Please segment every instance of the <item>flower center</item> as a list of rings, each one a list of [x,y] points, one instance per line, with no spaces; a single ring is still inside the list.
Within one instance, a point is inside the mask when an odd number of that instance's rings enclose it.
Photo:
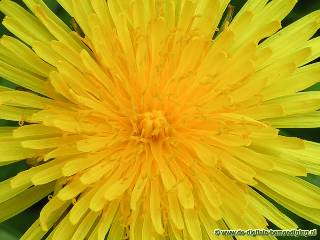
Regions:
[[[169,123],[168,123],[164,113],[163,114],[163,111],[155,110],[151,111],[153,112],[146,112],[140,115],[138,119],[138,135],[143,138],[150,139],[156,139],[168,136],[169,132]]]

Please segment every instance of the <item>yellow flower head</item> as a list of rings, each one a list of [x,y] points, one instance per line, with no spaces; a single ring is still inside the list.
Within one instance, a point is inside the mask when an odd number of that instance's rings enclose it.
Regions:
[[[49,201],[41,211],[39,218],[21,239],[88,240],[186,240],[219,239],[214,234],[213,229],[267,229],[267,219],[282,229],[297,228],[296,224],[274,206],[264,194],[309,221],[320,224],[320,189],[298,177],[311,173],[320,175],[320,144],[280,135],[277,128],[307,128],[320,127],[320,92],[300,92],[319,81],[320,63],[307,64],[320,56],[320,38],[311,38],[320,27],[320,11],[315,11],[280,31],[281,22],[294,6],[297,0],[249,0],[231,22],[230,14],[223,14],[230,0],[57,0],[73,18],[76,31],[72,31],[40,0],[24,0],[30,13],[11,0],[1,0],[0,9],[6,16],[2,24],[17,37],[3,36],[0,43],[0,76],[20,86],[18,91],[0,86],[0,119],[20,122],[20,127],[0,127],[0,166],[27,159],[31,168],[0,184],[0,220],[3,221],[29,207],[50,193]]]

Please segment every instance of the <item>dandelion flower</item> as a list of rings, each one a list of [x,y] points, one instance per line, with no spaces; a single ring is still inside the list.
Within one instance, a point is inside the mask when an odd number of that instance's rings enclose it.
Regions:
[[[299,177],[310,173],[320,175],[320,144],[292,137],[280,136],[278,128],[309,128],[320,127],[320,92],[300,92],[319,81],[320,64],[311,62],[320,56],[320,37],[312,38],[320,26],[320,11],[313,12],[281,30],[281,22],[296,4],[296,0],[249,0],[232,21],[228,14],[224,18],[229,0],[57,0],[74,19],[77,27],[74,32],[67,26],[40,0],[23,0],[30,12],[9,0],[1,0],[0,9],[6,16],[2,24],[17,37],[3,36],[0,43],[0,76],[20,86],[19,91],[0,86],[0,119],[20,122],[18,127],[0,127],[0,165],[6,165],[27,159],[31,167],[0,184],[0,220],[3,221],[24,210],[45,197],[50,196],[39,217],[21,239],[92,240],[145,240],[216,239],[213,229],[267,229],[267,219],[282,229],[297,228],[296,224],[264,197],[267,196],[302,217],[316,224],[320,224],[320,189]],[[262,239],[276,239],[271,236]]]

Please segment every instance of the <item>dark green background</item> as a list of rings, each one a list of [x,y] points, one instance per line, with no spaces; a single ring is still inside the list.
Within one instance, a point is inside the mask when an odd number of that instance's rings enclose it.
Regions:
[[[17,240],[22,234],[32,223],[38,216],[41,208],[45,202],[45,199],[43,201],[15,217],[5,222],[0,224],[0,240]],[[305,15],[315,10],[320,9],[320,0],[300,0],[294,9],[282,24],[285,26],[291,23]],[[320,128],[316,129],[285,129],[281,131],[285,135],[296,136],[310,140],[320,142]],[[20,171],[26,168],[25,163],[21,162],[21,163],[9,165],[10,166],[0,167],[0,181],[13,176]],[[294,220],[295,220],[301,229],[311,229],[318,228],[318,237],[314,238],[307,238],[314,240],[320,239],[320,227],[309,222],[278,206],[287,214]],[[59,6],[55,0],[44,0],[53,11],[58,15],[70,26],[70,16]],[[309,175],[306,179],[311,182],[312,182],[320,187],[320,177],[312,175]],[[235,6],[235,11],[238,11],[245,2],[245,0],[234,0],[230,2]],[[16,125],[16,123],[0,120],[0,125]],[[0,29],[0,36],[4,34],[9,34],[1,24]],[[11,86],[7,81],[0,79],[0,84]],[[320,85],[317,84],[309,89],[316,90],[320,90]],[[15,0],[19,3],[24,6],[21,0]],[[0,15],[1,20],[4,15]],[[283,239],[291,239],[289,238],[280,238]],[[275,230],[275,226],[271,225]],[[301,239],[299,238],[291,238],[294,239]],[[317,35],[319,35],[318,31]]]

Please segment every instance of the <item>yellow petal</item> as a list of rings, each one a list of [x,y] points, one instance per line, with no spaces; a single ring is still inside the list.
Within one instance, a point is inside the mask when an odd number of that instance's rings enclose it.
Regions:
[[[196,240],[202,239],[202,233],[199,219],[197,213],[196,215],[196,211],[193,209],[184,209],[183,212],[186,226],[187,230],[191,237],[191,239]]]
[[[118,217],[117,215],[114,221],[108,234],[107,240],[122,240],[124,235],[124,231],[125,229],[123,225],[121,223],[119,219],[119,215]]]
[[[7,36],[3,36],[1,39],[1,44],[10,51],[10,53],[14,55],[17,60],[17,61],[21,60],[22,66],[22,68],[25,68],[30,71],[43,77],[47,77],[50,71],[52,71],[54,68],[40,59],[32,50],[18,40],[12,37]],[[19,66],[16,67],[21,67],[21,65]]]
[[[73,14],[73,15],[83,31],[84,31],[85,35],[90,36],[91,34],[91,29],[88,25],[88,17],[92,12],[93,11],[90,2],[86,0],[78,1],[80,0],[72,0],[73,6],[72,10]]]
[[[36,39],[32,36],[32,33],[25,28],[22,23],[18,20],[12,17],[6,16],[3,21],[2,24],[12,33],[27,44],[31,46]]]
[[[9,141],[7,142],[0,142],[0,164],[4,164],[7,162],[17,161],[22,160],[27,158],[31,158],[36,156],[37,154],[37,152],[33,151],[30,149],[26,149],[22,147],[20,141]]]
[[[278,128],[316,128],[320,127],[319,116],[319,112],[312,112],[314,113],[299,114],[278,118],[271,118],[266,121],[271,124],[273,127]]]
[[[90,230],[94,224],[95,220],[99,217],[100,213],[101,212],[95,212],[91,211],[83,218],[82,222],[78,225],[77,229],[73,235],[71,239],[72,240],[85,240]]]
[[[154,235],[154,229],[152,223],[151,218],[149,213],[147,213],[145,217],[144,215],[142,230],[142,240],[155,240]]]
[[[318,110],[320,107],[320,96],[319,92],[315,91],[310,91],[306,92],[303,92],[290,95],[270,100],[265,102],[265,104],[276,104],[281,105],[282,108],[284,112],[284,116],[287,115],[299,114],[304,113],[312,112]]]
[[[177,229],[182,230],[184,227],[184,223],[183,216],[181,210],[180,204],[177,197],[174,192],[169,192],[168,195],[168,211],[169,217],[170,219]]]
[[[51,45],[51,49],[48,54],[47,52],[48,56],[51,52],[55,52],[57,54],[62,53],[64,54],[58,57],[52,57],[56,59],[56,61],[51,61],[55,63],[54,66],[56,66],[57,61],[65,59],[66,60],[71,64],[77,68],[81,71],[85,68],[84,67],[79,55],[76,51],[63,43],[59,41],[51,41],[50,47]],[[35,45],[34,43],[33,48]]]
[[[97,189],[98,188],[92,188],[91,190],[83,192],[83,194],[81,194],[81,196],[79,200],[77,200],[75,204],[70,211],[69,219],[72,224],[75,225],[78,223],[83,216],[88,210],[90,201],[94,193]]]
[[[7,120],[25,122],[23,121],[28,121],[34,113],[38,112],[37,110],[22,108],[0,105],[0,118],[3,119]]]
[[[47,231],[55,224],[64,213],[64,212],[68,207],[71,203],[72,202],[66,202],[62,201],[55,197],[54,197],[41,209],[39,220],[42,230]]]
[[[320,37],[316,37],[310,40],[306,43],[305,47],[310,47],[312,52],[311,56],[306,59],[305,60],[302,64],[308,63],[316,59],[320,56]]]
[[[160,146],[157,144],[151,144],[151,152],[154,158],[157,162],[159,167],[159,169],[162,179],[162,181],[166,189],[169,190],[176,184],[176,180],[172,172],[172,171],[167,164],[167,161],[163,156],[161,152],[161,146]]]
[[[158,234],[162,235],[164,232],[164,230],[162,220],[161,211],[160,198],[160,194],[159,185],[157,181],[153,181],[151,182],[150,197],[150,212],[151,218],[154,228]]]
[[[265,155],[254,151],[249,148],[240,147],[242,148],[231,149],[230,153],[231,152],[233,156],[238,158],[245,162],[245,163],[250,165],[261,169],[270,170],[273,168],[273,164],[268,155]]]
[[[31,180],[34,185],[40,185],[48,183],[53,181],[63,176],[62,173],[61,169],[64,164],[64,162],[59,162],[61,163],[58,163],[49,167],[49,166],[44,167],[44,168],[36,173],[32,176]]]
[[[41,240],[46,233],[46,232],[42,230],[40,225],[39,220],[36,220],[32,225],[23,235],[20,239],[23,240]]]
[[[114,218],[118,210],[119,204],[119,202],[117,201],[112,201],[105,209],[99,222],[98,233],[98,240],[104,240],[106,235],[110,228],[114,220]]]
[[[7,63],[0,61],[0,76],[16,84],[25,88],[41,94],[46,96],[45,89],[45,81],[39,77],[37,76],[7,64]]]
[[[27,188],[31,186],[31,184],[18,187],[19,188],[12,188],[10,182],[11,184],[11,180],[9,179],[0,182],[0,203],[4,202],[10,199],[26,190]]]
[[[31,206],[46,196],[51,192],[53,191],[53,186],[55,186],[51,183],[46,185],[33,187],[26,190],[20,194],[12,198],[11,199],[0,204],[0,208],[2,209],[0,213],[0,221],[2,222],[18,214]]]
[[[78,136],[69,136],[67,137],[61,137],[45,138],[37,140],[27,140],[21,141],[21,145],[25,148],[32,149],[44,149],[55,148],[61,146],[62,146],[66,143],[64,142],[73,142],[76,138],[77,140]]]
[[[108,175],[111,171],[115,169],[116,165],[115,163],[106,163],[102,162],[102,163],[96,165],[90,168],[84,173],[80,176],[80,181],[83,183],[88,185],[96,182],[100,180],[104,175]],[[68,176],[74,174],[75,171],[81,171],[83,167],[87,168],[88,164],[92,165],[92,161],[89,160],[85,158],[84,157],[81,161],[81,162],[86,161],[84,165],[83,162],[81,167],[79,167],[79,160],[75,160],[74,162],[71,162],[64,166],[63,173],[67,175]],[[69,167],[70,165],[70,169],[69,171]]]
[[[320,224],[320,218],[319,220],[320,210],[318,209],[311,208],[304,206],[304,205],[291,200],[281,195],[262,184],[258,184],[260,185],[256,186],[257,189],[276,201],[276,202],[280,204],[289,210],[306,219],[318,225]]]
[[[26,29],[37,29],[37,31],[28,31],[28,33],[36,39],[42,41],[49,41],[54,38],[53,37],[47,30],[44,26],[40,24],[38,20],[34,16],[24,9],[19,5],[13,1],[3,0],[0,4],[0,9],[6,16],[10,16],[11,17],[24,27]]]
[[[319,18],[320,16],[320,11],[316,11],[296,21],[285,28],[264,41],[261,45],[263,47],[269,47],[273,50],[274,54],[271,59],[273,59],[279,56],[289,54],[293,51],[298,47],[302,47],[314,34],[320,26]]]
[[[141,237],[142,231],[142,224],[143,226],[142,217],[140,212],[140,208],[139,210],[134,211],[132,215],[132,224],[130,226],[129,239],[133,240],[137,240],[142,239],[142,235]]]
[[[49,14],[44,7],[39,5],[35,5],[35,7],[33,8],[36,15],[46,27],[50,33],[54,36],[59,40],[72,48],[79,52],[83,49],[85,49],[85,48],[81,42],[76,40],[70,33],[70,29],[68,33],[68,30],[61,20],[58,22],[55,18],[57,18],[54,14]],[[55,16],[53,20],[52,16]]]
[[[51,240],[66,240],[70,240],[74,232],[76,231],[77,225],[72,225],[69,220],[68,215],[62,219],[58,225],[52,232],[48,238]],[[50,238],[51,236],[51,239]]]
[[[279,194],[293,201],[299,203],[303,203],[307,207],[319,209],[320,207],[319,203],[320,201],[320,188],[319,188],[312,184],[299,178],[290,176],[284,174],[278,173],[262,172],[258,172],[256,179],[273,189]]]
[[[227,154],[223,154],[221,157],[222,161],[222,163],[232,176],[239,181],[240,181],[249,185],[254,185],[257,183],[256,182],[253,178],[255,177],[256,173],[251,167],[237,159]]]
[[[79,179],[75,177],[75,179],[70,182],[63,187],[58,193],[56,196],[61,200],[64,201],[70,200],[74,198],[78,195],[82,193],[87,187],[87,186],[81,183]]]
[[[221,17],[224,11],[223,7],[224,7],[221,1],[215,1],[205,0],[207,1],[202,1],[197,3],[198,5],[194,15],[196,15],[200,16],[193,22],[195,23],[191,26],[195,29],[199,29],[200,33],[206,36],[206,35],[213,34],[216,30],[216,28]],[[212,12],[214,12],[217,14],[212,14]]]
[[[52,135],[52,136],[61,134],[61,132],[59,129],[52,127],[45,126],[40,124],[29,124],[31,125],[20,126],[22,127],[15,128],[13,132],[13,136],[16,138],[20,138],[38,136],[48,136]]]
[[[194,207],[194,196],[192,190],[191,185],[185,181],[181,181],[178,185],[178,196],[180,203],[183,207],[183,208],[188,209],[193,209]]]
[[[62,57],[58,52],[55,52],[50,44],[46,42],[35,41],[32,43],[32,47],[36,54],[40,57],[45,61],[54,66],[56,66],[57,62],[64,59],[63,55]]]
[[[250,190],[249,200],[254,206],[257,210],[259,212],[269,220],[282,229],[294,229],[298,227],[295,222],[294,222],[288,217],[284,214],[271,203],[258,193],[253,190]]]

